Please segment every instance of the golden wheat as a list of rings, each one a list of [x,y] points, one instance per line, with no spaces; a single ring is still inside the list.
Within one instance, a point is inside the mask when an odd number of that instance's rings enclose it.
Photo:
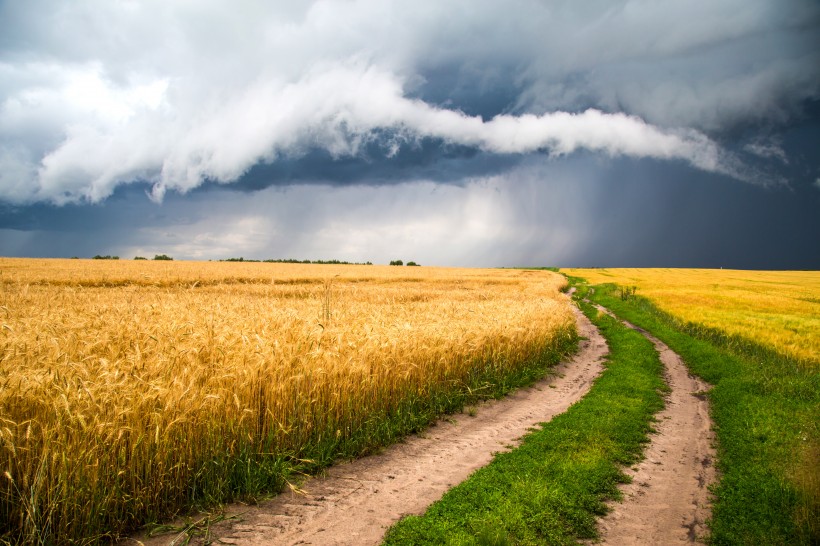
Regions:
[[[559,294],[564,278],[547,272],[393,267],[232,263],[0,259],[0,451],[1,531],[36,542],[57,537],[66,542],[89,543],[132,526],[165,517],[194,500],[222,500],[234,494],[260,492],[278,485],[286,474],[283,465],[310,457],[359,452],[389,440],[399,433],[427,421],[423,408],[449,409],[440,401],[463,385],[472,390],[484,386],[474,381],[506,377],[546,351],[567,347],[575,333],[567,298]]]
[[[639,294],[649,298],[665,311],[682,320],[753,340],[799,360],[820,363],[820,271],[757,271],[678,269],[565,269],[567,274],[584,278],[592,284],[613,283],[624,286],[637,286]]]

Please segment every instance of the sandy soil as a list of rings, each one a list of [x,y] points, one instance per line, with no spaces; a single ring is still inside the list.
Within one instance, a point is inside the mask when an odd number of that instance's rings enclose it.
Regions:
[[[586,393],[602,370],[602,362],[608,350],[604,339],[594,326],[576,309],[579,332],[584,339],[573,359],[556,368],[555,374],[530,388],[520,390],[502,400],[484,403],[477,407],[474,416],[460,414],[441,421],[421,435],[414,436],[375,455],[331,467],[324,477],[311,478],[302,485],[303,495],[288,492],[257,506],[230,505],[226,514],[241,514],[241,520],[218,523],[211,528],[212,535],[227,544],[247,545],[286,544],[379,544],[387,528],[405,515],[421,513],[453,486],[463,481],[475,470],[489,463],[495,453],[512,447],[530,428],[563,412]],[[171,534],[153,538],[135,537],[147,546],[168,545],[174,538]]]
[[[643,461],[628,472],[633,482],[622,487],[624,502],[611,504],[613,511],[599,522],[603,544],[622,545],[670,545],[700,542],[707,531],[705,523],[711,512],[708,488],[715,480],[716,474],[713,464],[715,458],[714,441],[707,401],[703,394],[710,386],[690,375],[680,357],[661,341],[643,330],[625,322],[627,326],[640,332],[654,344],[665,367],[666,380],[672,390],[667,399],[667,407],[657,415],[656,432],[652,436]]]

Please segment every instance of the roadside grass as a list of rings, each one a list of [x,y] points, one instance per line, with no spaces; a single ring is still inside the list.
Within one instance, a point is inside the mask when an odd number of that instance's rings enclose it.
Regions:
[[[716,496],[711,524],[711,544],[820,544],[820,374],[817,369],[751,341],[693,324],[687,324],[658,309],[651,301],[641,297],[631,297],[622,301],[616,285],[600,285],[590,289],[571,278],[580,291],[625,319],[653,333],[681,356],[691,371],[714,386],[708,394],[717,435],[719,482],[712,490]]]
[[[583,303],[582,309],[600,329],[609,344],[610,352],[605,370],[585,397],[564,413],[526,435],[521,446],[509,452],[498,454],[491,463],[451,490],[421,516],[409,516],[391,528],[385,539],[386,545],[430,544],[576,544],[578,539],[592,539],[597,536],[596,517],[607,513],[606,500],[621,497],[617,485],[628,480],[621,468],[639,460],[655,414],[664,407],[663,395],[668,389],[662,379],[662,365],[651,343],[642,336]]]

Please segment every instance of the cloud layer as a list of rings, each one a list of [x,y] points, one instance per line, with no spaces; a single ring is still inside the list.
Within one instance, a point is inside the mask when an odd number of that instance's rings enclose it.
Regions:
[[[486,154],[544,154],[556,158],[582,149],[607,155],[684,161],[696,168],[758,183],[764,179],[717,143],[719,135],[741,124],[783,122],[798,112],[802,101],[820,96],[818,27],[820,8],[810,0],[741,0],[648,3],[636,1],[590,3],[517,1],[512,5],[484,2],[412,2],[361,0],[228,5],[221,2],[173,3],[52,2],[2,3],[0,11],[0,200],[13,203],[102,201],[124,183],[148,182],[157,201],[169,190],[186,192],[207,181],[231,184],[257,165],[301,157],[319,149],[335,158],[358,157],[375,146],[387,159],[426,140],[472,148]],[[789,159],[758,145],[749,152],[786,163]]]
[[[598,160],[592,152],[579,152],[560,161],[544,162],[533,155],[499,175],[476,177],[461,185],[424,182],[372,186],[356,185],[323,186],[304,184],[265,188],[250,193],[233,191],[232,186],[214,186],[184,195],[170,192],[161,206],[149,202],[138,187],[121,187],[103,206],[81,205],[0,208],[0,255],[80,257],[110,254],[126,259],[165,253],[177,259],[266,258],[331,259],[385,263],[397,259],[431,265],[470,266],[575,265],[605,267],[705,267],[818,269],[820,261],[815,249],[820,195],[813,181],[792,191],[766,191],[707,173],[692,177],[693,169],[682,163],[622,158]]]

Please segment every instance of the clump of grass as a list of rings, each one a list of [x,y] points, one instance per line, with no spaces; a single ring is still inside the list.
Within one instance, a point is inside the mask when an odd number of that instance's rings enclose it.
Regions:
[[[212,506],[236,498],[257,498],[286,487],[292,476],[324,467],[337,458],[361,455],[428,425],[436,416],[534,381],[575,344],[574,319],[560,290],[566,281],[550,273],[524,276],[519,272],[351,266],[153,261],[0,260],[0,541],[39,544],[92,544],[117,537],[148,522],[160,522],[191,508]]]
[[[148,526],[149,530],[148,535],[150,537],[173,534],[175,535],[171,542],[171,546],[184,546],[190,543],[192,539],[197,538],[201,539],[204,544],[208,545],[212,543],[211,534],[211,527],[218,523],[226,521],[241,521],[241,515],[228,516],[222,512],[211,514],[207,514],[197,519],[187,518],[185,522],[180,525],[162,524],[154,524]]]
[[[510,452],[497,455],[490,465],[478,470],[466,481],[452,489],[423,515],[407,517],[390,529],[385,540],[386,545],[415,544],[576,544],[578,539],[593,539],[597,537],[596,518],[606,512],[605,500],[621,496],[616,485],[627,480],[621,469],[639,460],[655,413],[663,407],[663,392],[668,389],[662,379],[663,367],[653,346],[640,334],[625,327],[607,315],[598,315],[594,309],[584,305],[584,312],[598,325],[608,342],[610,351],[606,369],[586,396],[568,410],[525,437],[521,446]]]
[[[637,286],[619,286],[620,292],[620,296],[621,300],[625,301],[629,299],[635,295],[637,290]]]

